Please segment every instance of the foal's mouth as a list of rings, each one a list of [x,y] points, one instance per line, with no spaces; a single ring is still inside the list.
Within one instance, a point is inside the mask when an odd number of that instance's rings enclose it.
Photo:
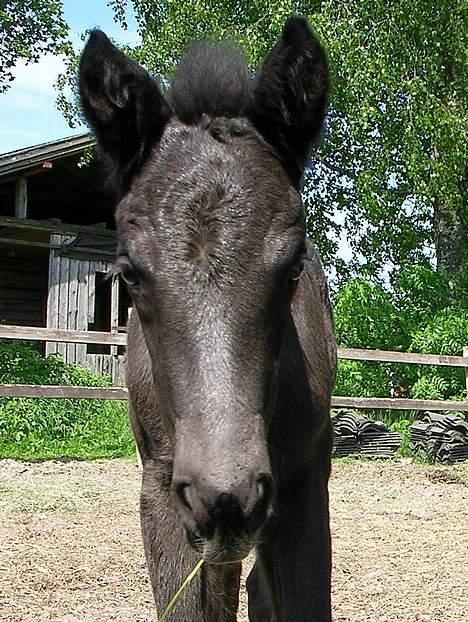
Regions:
[[[216,530],[212,538],[209,539],[203,538],[192,532],[187,531],[187,538],[190,545],[201,557],[205,563],[214,564],[227,564],[240,562],[246,558],[253,549],[256,544],[256,540],[251,534],[239,535],[220,533]]]

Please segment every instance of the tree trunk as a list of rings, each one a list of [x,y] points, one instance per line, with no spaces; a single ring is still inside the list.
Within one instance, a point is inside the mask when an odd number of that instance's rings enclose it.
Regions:
[[[455,272],[461,270],[466,251],[468,248],[468,225],[466,215],[465,203],[466,197],[466,187],[462,189],[462,204],[456,207],[446,207],[442,204],[436,198],[434,202],[434,239],[436,252],[437,270],[442,271]],[[466,186],[466,182],[461,185]]]

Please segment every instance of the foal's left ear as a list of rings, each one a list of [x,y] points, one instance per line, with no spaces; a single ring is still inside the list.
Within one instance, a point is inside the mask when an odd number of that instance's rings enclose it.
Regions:
[[[323,124],[328,99],[329,83],[328,65],[325,53],[319,42],[310,29],[305,18],[294,16],[286,21],[281,38],[266,58],[255,81],[250,117],[261,134],[278,152],[295,183],[299,183],[311,146],[319,134]]]
[[[81,105],[86,119],[96,134],[99,151],[109,169],[111,184],[120,196],[125,193],[132,177],[143,163],[153,145],[160,137],[170,114],[170,109],[163,96],[156,81],[141,67],[129,58],[113,45],[103,32],[95,30],[91,34],[82,54],[79,69],[79,90]]]

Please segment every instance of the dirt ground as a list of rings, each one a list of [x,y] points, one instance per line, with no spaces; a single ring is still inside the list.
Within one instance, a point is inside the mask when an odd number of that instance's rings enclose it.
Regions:
[[[4,622],[149,622],[155,618],[144,565],[137,515],[139,474],[133,461],[114,460],[98,462],[49,462],[32,464],[0,460],[0,619]],[[331,485],[331,514],[334,554],[333,589],[334,622],[349,622],[463,622],[468,610],[466,591],[466,570],[468,566],[468,509],[467,468],[414,466],[407,462],[355,462],[335,464]],[[245,594],[238,620],[246,622]]]

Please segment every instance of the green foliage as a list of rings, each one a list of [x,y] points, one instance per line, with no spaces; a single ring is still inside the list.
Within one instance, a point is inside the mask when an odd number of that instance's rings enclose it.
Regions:
[[[14,78],[12,70],[19,59],[28,63],[37,62],[42,54],[49,53],[58,53],[71,52],[71,47],[67,41],[68,27],[63,18],[62,11],[62,2],[57,0],[18,0],[2,2],[0,6],[0,93],[8,89]]]
[[[444,400],[449,390],[449,383],[438,375],[436,371],[431,373],[426,373],[419,378],[411,388],[411,396],[414,398],[419,399]]]
[[[334,302],[335,322],[335,329],[338,336],[339,343],[351,347],[359,348],[366,344],[366,348],[394,350],[401,348],[400,322],[397,312],[388,294],[380,284],[374,284],[359,278],[350,280],[341,289]]]
[[[449,354],[458,353],[461,355],[463,347],[468,345],[468,309],[447,309],[440,312],[415,330],[410,345],[410,350],[418,352],[435,352],[439,354]]]
[[[400,415],[394,411],[386,411],[389,413],[382,418],[383,422],[387,425],[388,429],[393,432],[398,432],[401,436],[401,444],[397,454],[401,457],[406,457],[411,455],[410,442],[410,426],[418,417],[419,413],[405,413]]]
[[[462,354],[464,346],[468,345],[468,311],[461,309],[452,310],[448,309],[441,312],[421,326],[415,331],[409,347],[412,351],[443,354]],[[411,397],[429,399],[462,399],[464,394],[464,368],[437,367],[427,366],[423,369],[419,368],[413,371],[413,383],[410,392]]]
[[[403,269],[393,289],[384,290],[380,284],[366,282],[361,279],[350,279],[335,296],[335,325],[338,342],[342,347],[378,349],[451,355],[462,355],[464,345],[468,345],[468,312],[465,306],[466,290],[463,275],[453,276],[442,272],[438,273],[421,266]],[[460,368],[420,365],[388,364],[354,361],[340,361],[335,394],[356,396],[389,396],[394,391],[401,396],[425,399],[464,399],[464,369]]]
[[[334,392],[337,395],[361,397],[388,397],[393,384],[392,379],[392,365],[380,363],[349,360],[339,360],[338,367],[338,372]]]
[[[96,457],[112,457],[130,455],[134,449],[133,443],[127,420],[126,405],[120,402],[84,399],[5,398],[0,401],[0,457],[31,458],[49,458],[67,455],[85,458]],[[111,386],[110,378],[91,373],[87,369],[67,364],[60,357],[53,355],[44,358],[35,349],[21,342],[0,343],[0,383],[11,384],[49,384],[75,386]]]
[[[443,270],[435,271],[428,266],[416,265],[404,265],[396,275],[393,283],[393,299],[398,308],[404,313],[405,319],[409,324],[411,334],[423,322],[427,322],[440,312],[447,308],[464,312],[468,307],[468,262],[465,262],[464,269],[453,274]]]

